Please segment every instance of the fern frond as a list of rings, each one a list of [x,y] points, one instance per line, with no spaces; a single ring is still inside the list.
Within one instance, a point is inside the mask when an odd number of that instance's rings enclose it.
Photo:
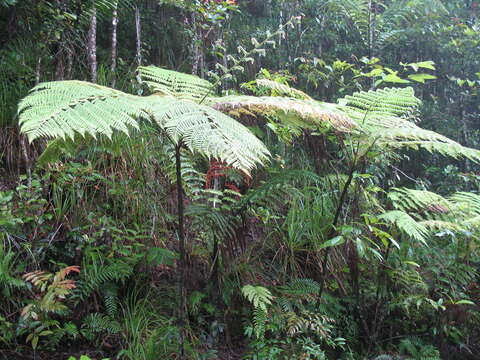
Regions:
[[[169,136],[173,141],[183,143],[192,151],[201,153],[212,159],[216,159],[226,162],[228,166],[234,167],[247,173],[259,163],[265,162],[270,155],[264,144],[242,125],[228,116],[210,107],[187,101],[182,101],[171,98],[159,103],[153,99],[149,109],[149,114]]]
[[[356,126],[355,122],[353,121],[334,104],[325,103],[309,100],[303,100],[281,97],[230,96],[229,97],[210,99],[210,104],[216,109],[234,116],[239,117],[243,115],[252,116],[257,116],[276,119],[285,125],[289,125],[300,128],[315,129],[332,127],[337,130],[348,131]]]
[[[260,309],[265,312],[267,311],[267,305],[270,305],[273,298],[273,296],[270,291],[266,288],[262,286],[245,285],[241,290],[244,297],[253,305],[255,309]]]
[[[94,84],[78,81],[62,81],[41,84],[33,89],[29,95],[21,101],[19,109],[19,118],[21,129],[31,141],[39,137],[73,139],[76,133],[82,135],[88,134],[94,137],[104,135],[110,138],[114,129],[128,133],[130,128],[139,128],[139,119],[144,118],[155,122],[178,144],[184,144],[191,150],[225,162],[229,165],[247,173],[259,163],[265,162],[269,155],[268,150],[247,128],[226,115],[207,106],[197,104],[191,101],[181,100],[166,96],[153,95],[146,97],[135,96]]]
[[[261,308],[259,307],[254,309],[253,314],[253,322],[255,335],[257,339],[261,339],[264,337],[266,329],[267,316],[267,312]]]
[[[279,83],[279,82],[267,79],[257,79],[255,82],[256,86],[261,89],[270,91],[270,96],[279,96],[297,99],[304,100],[314,100],[310,96],[305,93],[304,92],[289,86],[285,84]]]
[[[480,151],[465,147],[454,141],[442,135],[430,130],[423,129],[407,119],[415,113],[420,102],[415,96],[412,88],[387,88],[378,90],[365,92],[359,92],[339,100],[339,104],[350,117],[359,124],[360,136],[366,136],[370,140],[375,140],[378,146],[394,149],[409,148],[416,150],[421,149],[456,158],[468,158],[473,161],[480,162]]]
[[[82,135],[89,134],[94,137],[98,135],[104,135],[110,138],[114,129],[128,133],[130,128],[139,128],[136,119],[144,115],[144,110],[145,103],[144,98],[127,94],[113,89],[82,81],[71,80],[67,81],[49,82],[40,84],[31,90],[29,95],[20,102],[18,112],[21,131],[27,135],[30,141],[40,137],[53,138],[74,138],[75,132]]]
[[[464,192],[459,192],[452,194],[448,199],[453,205],[455,208],[455,210],[465,214],[468,216],[476,216],[480,215],[480,195],[474,193]]]
[[[290,295],[294,295],[298,297],[305,298],[318,293],[320,287],[318,283],[311,279],[306,279],[298,278],[291,281],[288,285],[280,287],[279,290],[283,293]]]
[[[356,120],[361,121],[368,115],[369,117],[376,116],[396,116],[400,117],[408,115],[420,105],[420,100],[415,97],[413,88],[389,88],[358,92],[348,96],[338,101],[339,105],[345,107],[346,112]]]
[[[404,188],[393,188],[391,192],[389,192],[387,196],[397,210],[403,211],[409,213],[417,213],[430,214],[434,217],[440,214],[449,213],[453,208],[452,204],[446,199],[440,195],[426,190],[416,190]]]
[[[407,213],[402,211],[396,210],[392,210],[384,213],[379,216],[379,219],[383,220],[395,225],[399,230],[408,236],[426,245],[427,245],[426,241],[428,236],[428,230],[422,224],[418,222],[414,219]]]
[[[172,96],[179,99],[184,99],[199,102],[208,96],[213,95],[214,91],[213,85],[209,82],[194,75],[192,75],[164,69],[153,66],[142,66],[138,68],[138,72],[143,82],[148,85],[148,86],[153,93],[158,92],[162,94]]]

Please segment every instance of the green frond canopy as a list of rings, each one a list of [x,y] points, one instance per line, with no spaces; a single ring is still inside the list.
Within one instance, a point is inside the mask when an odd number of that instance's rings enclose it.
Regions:
[[[154,121],[162,129],[177,143],[182,143],[191,150],[222,161],[247,173],[259,163],[265,162],[269,155],[268,150],[246,127],[224,114],[210,107],[185,100],[179,100],[174,97],[154,95],[143,97],[126,94],[122,92],[87,82],[77,81],[61,81],[41,84],[33,89],[29,95],[20,103],[19,112],[21,131],[27,134],[30,141],[42,137],[54,139],[74,139],[76,134],[93,136],[104,135],[110,138],[115,129],[128,134],[130,129],[138,129],[140,120]]]
[[[270,155],[263,143],[241,124],[230,117],[210,107],[187,101],[183,101],[170,98],[163,98],[161,102],[156,101],[154,96],[150,96],[153,100],[149,109],[150,116],[167,132],[169,136],[177,142],[182,141],[192,152],[199,152],[211,158],[222,160],[232,166],[247,172],[254,167],[256,163],[264,163]]]
[[[172,96],[179,99],[185,99],[197,102],[201,101],[206,97],[212,95],[214,91],[213,85],[209,82],[197,76],[164,69],[153,66],[141,66],[137,70],[141,79],[150,89],[153,93],[158,92],[162,94]]]
[[[102,135],[111,137],[113,130],[117,130],[128,133],[129,127],[138,128],[138,123],[136,119],[144,115],[145,102],[144,98],[128,94],[109,88],[87,82],[73,80],[69,81],[48,82],[40,84],[31,90],[29,95],[20,102],[18,112],[21,131],[27,135],[30,142],[39,137],[51,138],[73,138],[76,132],[82,135],[89,134],[93,136]]]
[[[285,84],[280,83],[272,80],[266,79],[259,79],[255,81],[258,88],[271,91],[271,96],[280,96],[293,98],[303,100],[313,100],[311,97],[302,91],[291,87]]]
[[[208,101],[215,109],[238,117],[244,115],[276,118],[282,123],[302,128],[315,129],[322,127],[332,127],[337,130],[348,131],[356,126],[355,122],[353,121],[333,104],[324,103],[308,100],[302,100],[283,97],[265,97],[243,96],[229,96],[231,97],[213,98]]]
[[[378,146],[395,149],[408,148],[416,150],[422,149],[455,158],[467,158],[476,162],[480,162],[480,151],[466,147],[444,136],[433,131],[424,129],[418,126],[414,122],[407,120],[415,113],[420,102],[415,96],[412,88],[387,88],[374,91],[359,92],[340,100],[339,104],[350,117],[359,124],[360,136],[367,137],[368,141],[375,139]]]

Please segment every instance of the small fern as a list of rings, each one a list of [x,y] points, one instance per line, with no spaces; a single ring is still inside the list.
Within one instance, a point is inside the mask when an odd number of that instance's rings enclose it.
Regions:
[[[245,285],[241,290],[244,297],[253,305],[255,309],[260,309],[265,312],[267,311],[267,305],[271,305],[273,297],[270,291],[266,288],[262,286]]]

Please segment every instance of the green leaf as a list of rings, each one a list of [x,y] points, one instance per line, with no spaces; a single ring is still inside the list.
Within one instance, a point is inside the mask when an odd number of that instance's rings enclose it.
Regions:
[[[344,243],[345,242],[345,238],[342,236],[340,235],[326,241],[322,244],[320,245],[319,249],[323,249],[326,248],[340,245]]]
[[[411,82],[405,79],[400,78],[398,75],[394,74],[390,74],[386,76],[382,79],[384,81],[382,82],[399,83],[409,83]]]
[[[432,61],[425,61],[421,62],[407,64],[411,67],[416,71],[418,71],[419,68],[423,68],[428,69],[435,70],[435,63]]]
[[[436,79],[437,77],[433,75],[427,74],[412,74],[407,77],[414,81],[422,83],[425,83],[425,80],[429,80]]]
[[[456,301],[455,304],[460,305],[460,304],[471,305],[475,305],[475,303],[469,300],[458,300],[460,301]]]

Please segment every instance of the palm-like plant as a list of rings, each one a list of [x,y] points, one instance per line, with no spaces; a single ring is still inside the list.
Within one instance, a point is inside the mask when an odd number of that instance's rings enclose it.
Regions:
[[[144,97],[131,95],[113,89],[82,81],[61,81],[40,84],[31,90],[30,94],[19,103],[19,122],[23,133],[32,141],[38,138],[63,139],[87,135],[95,137],[102,136],[111,137],[113,131],[121,131],[127,134],[139,128],[140,120],[152,122],[159,130],[159,136],[166,136],[175,146],[178,204],[178,229],[180,260],[180,287],[182,303],[180,311],[180,319],[183,325],[186,315],[186,297],[185,276],[186,254],[185,248],[183,190],[181,172],[181,150],[185,148],[222,161],[235,168],[248,174],[257,165],[266,161],[269,153],[265,146],[245,127],[228,116],[210,107],[169,95],[165,95],[158,91],[152,95]]]

